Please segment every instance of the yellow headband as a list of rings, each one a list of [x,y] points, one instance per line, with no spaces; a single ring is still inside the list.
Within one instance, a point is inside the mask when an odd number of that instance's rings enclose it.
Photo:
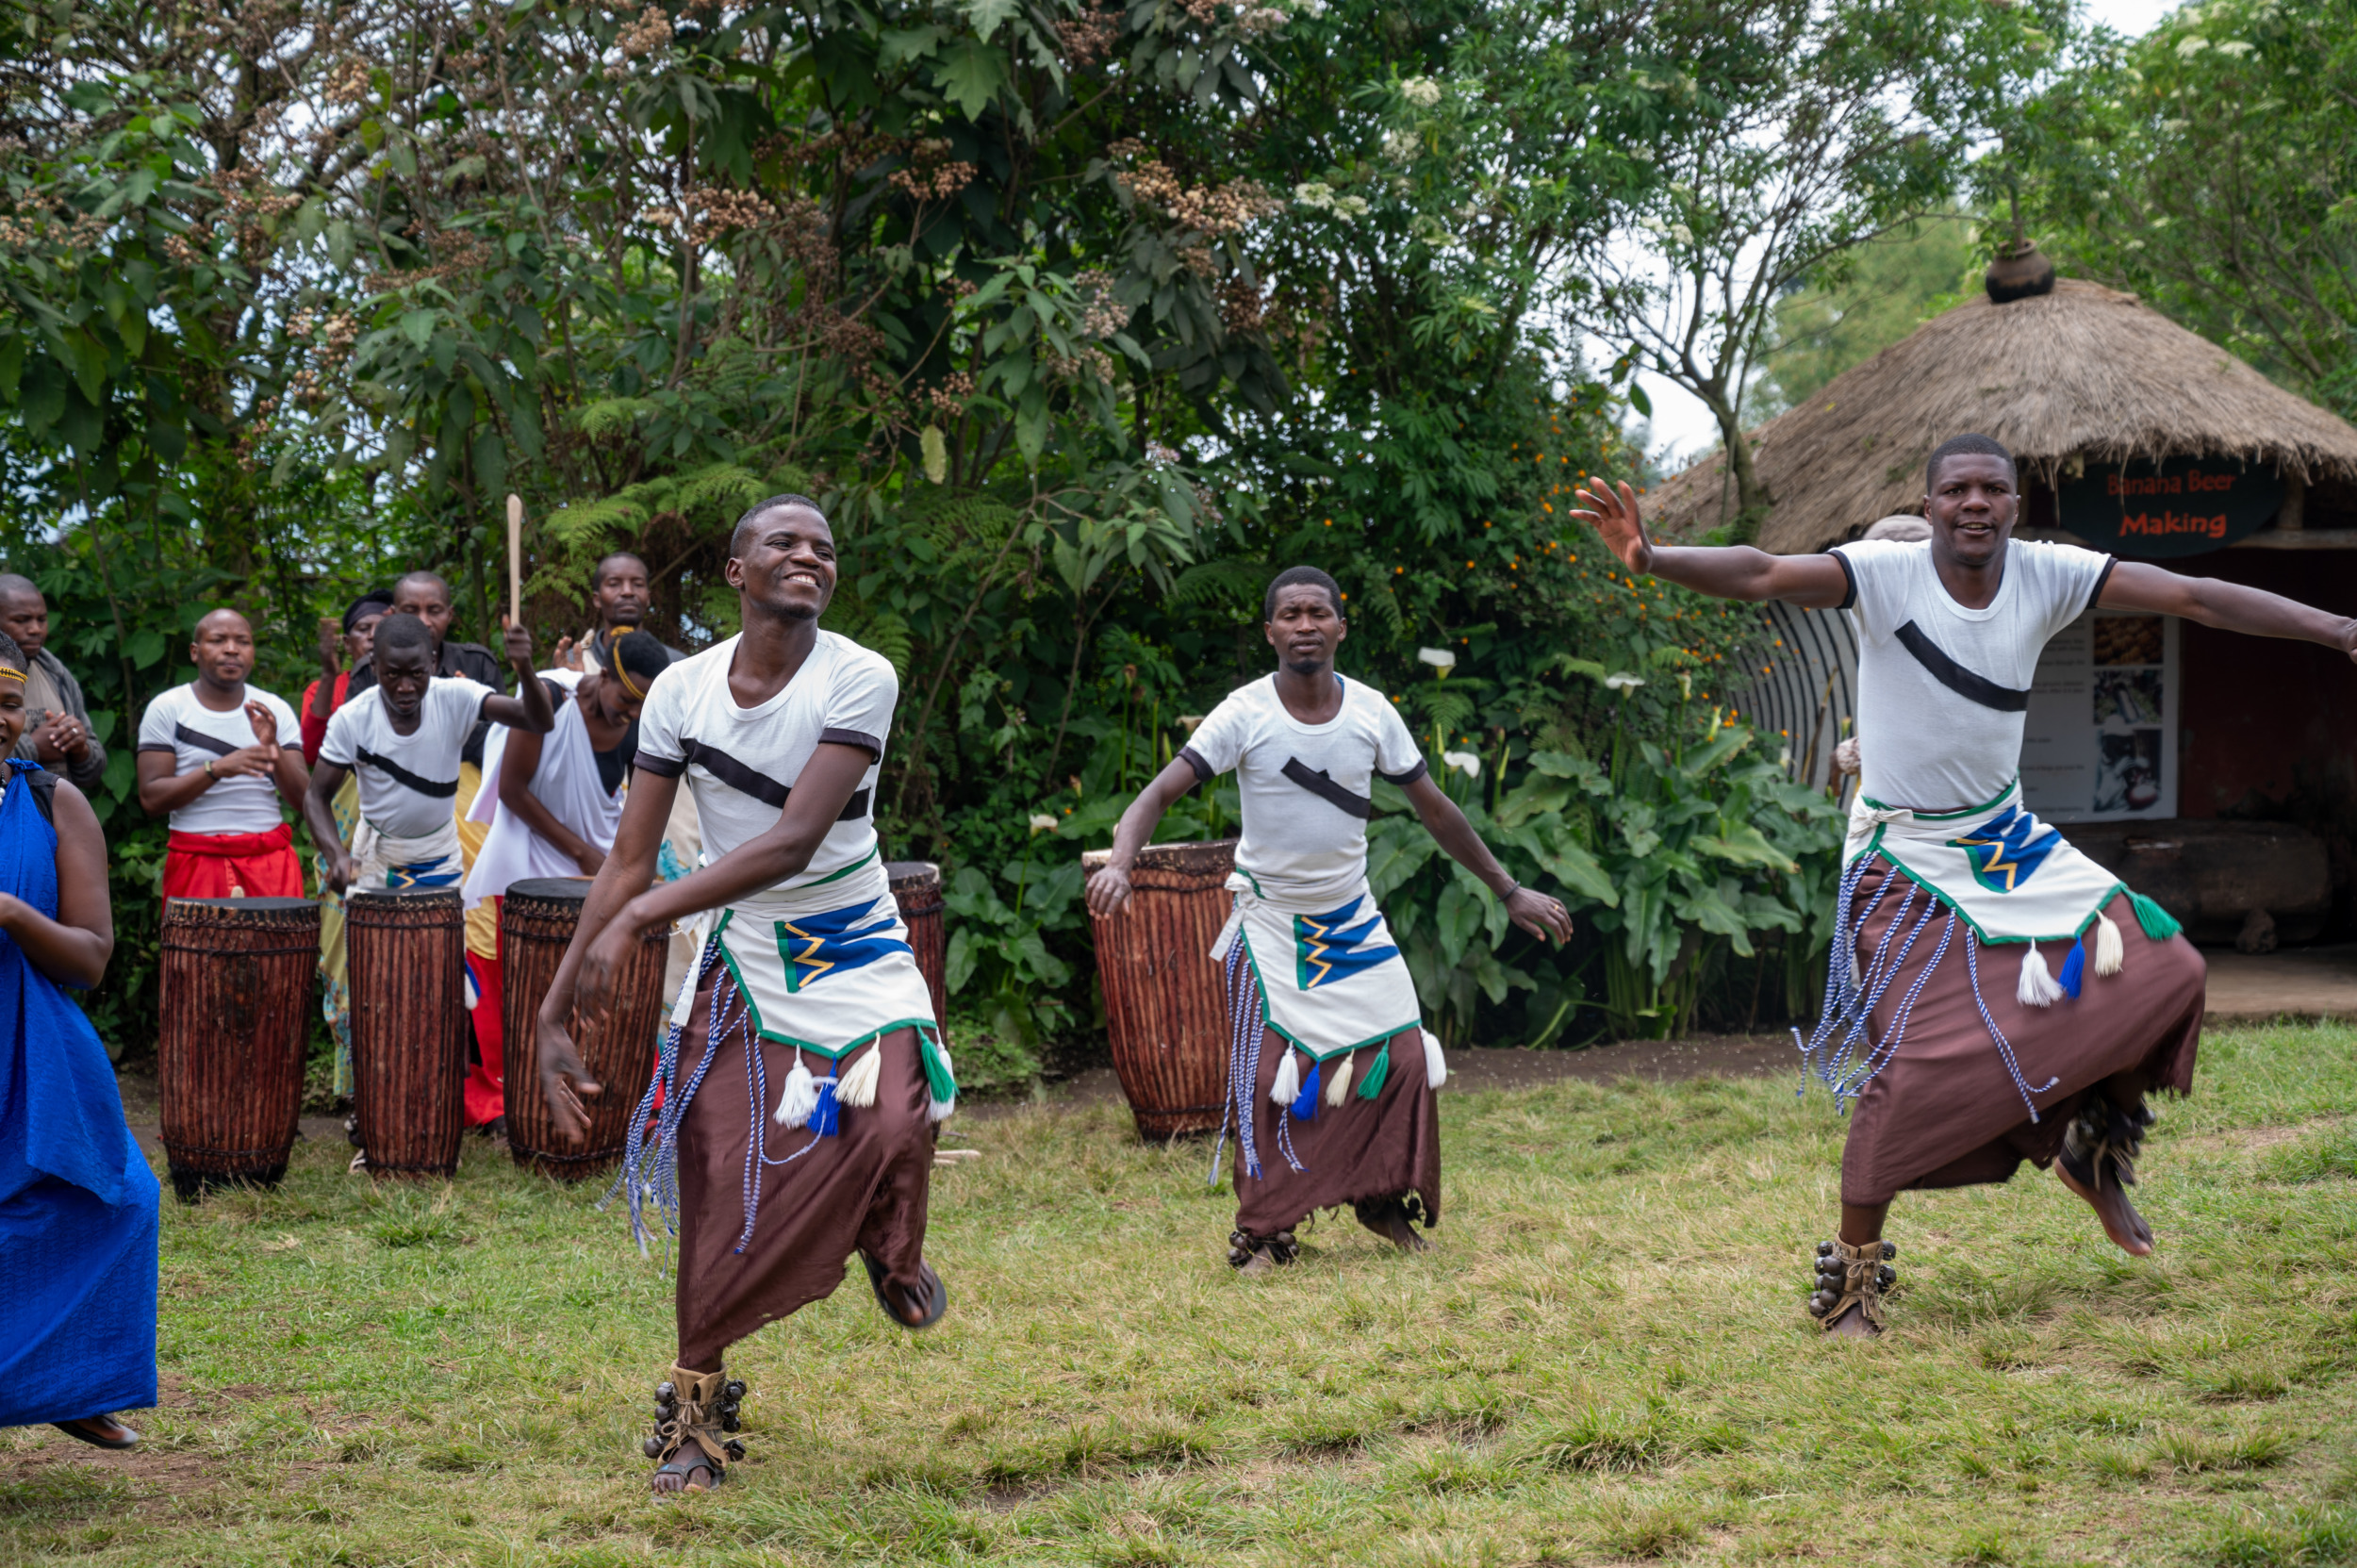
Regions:
[[[634,683],[629,672],[617,655],[612,660],[611,668],[622,685],[625,692],[635,700],[643,700],[646,691]]]
[[[0,679],[12,680],[22,683],[27,680],[26,672],[9,666],[0,665]]]

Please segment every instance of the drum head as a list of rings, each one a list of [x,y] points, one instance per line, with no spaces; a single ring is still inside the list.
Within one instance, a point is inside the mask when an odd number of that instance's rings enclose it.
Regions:
[[[575,878],[543,878],[520,880],[511,884],[506,891],[506,897],[537,899],[542,900],[578,902],[585,900],[594,879],[579,877]]]
[[[460,899],[460,888],[455,885],[436,887],[382,888],[353,891],[346,896],[350,901],[385,900],[427,902],[445,900],[455,902]]]
[[[186,905],[197,908],[238,911],[272,912],[310,909],[316,905],[315,900],[277,897],[248,897],[215,899],[201,899],[175,897],[167,901],[173,905]]]
[[[885,863],[889,886],[895,890],[912,886],[939,885],[942,880],[939,866],[933,862],[895,862]]]

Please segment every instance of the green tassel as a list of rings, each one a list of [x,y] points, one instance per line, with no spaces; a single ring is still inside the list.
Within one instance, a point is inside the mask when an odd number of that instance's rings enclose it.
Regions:
[[[1358,1098],[1372,1101],[1377,1098],[1387,1078],[1390,1065],[1388,1040],[1362,1073],[1357,1088]]]
[[[957,1086],[948,1063],[942,1055],[936,1037],[931,1031],[920,1028],[917,1032],[920,1047],[920,1056],[933,1102],[945,1104],[954,1099],[957,1093]]]
[[[2155,942],[2165,941],[2181,933],[2182,926],[2161,904],[2148,896],[2131,892],[2131,902],[2145,936]]]

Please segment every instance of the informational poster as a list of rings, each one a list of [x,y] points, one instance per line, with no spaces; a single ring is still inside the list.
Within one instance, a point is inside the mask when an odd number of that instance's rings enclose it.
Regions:
[[[2148,558],[2175,557],[2209,553],[2255,532],[2276,517],[2283,503],[2283,487],[2275,469],[2197,458],[2171,458],[2159,463],[2091,464],[2060,486],[2057,502],[2060,525],[2093,549],[2123,556]]]
[[[2027,711],[2021,767],[2025,803],[2042,818],[2063,823],[2175,817],[2178,799],[2179,624],[2170,617],[2091,610],[2050,641],[2038,665]]]

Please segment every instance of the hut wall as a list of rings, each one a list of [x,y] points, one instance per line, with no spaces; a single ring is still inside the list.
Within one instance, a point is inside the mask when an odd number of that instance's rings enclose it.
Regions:
[[[2248,637],[2188,623],[2182,630],[2179,815],[2191,819],[2285,807],[2357,813],[2357,673],[2346,657],[2319,645]],[[2172,569],[2278,592],[2339,615],[2357,615],[2357,551],[2228,550],[2161,564]]]

